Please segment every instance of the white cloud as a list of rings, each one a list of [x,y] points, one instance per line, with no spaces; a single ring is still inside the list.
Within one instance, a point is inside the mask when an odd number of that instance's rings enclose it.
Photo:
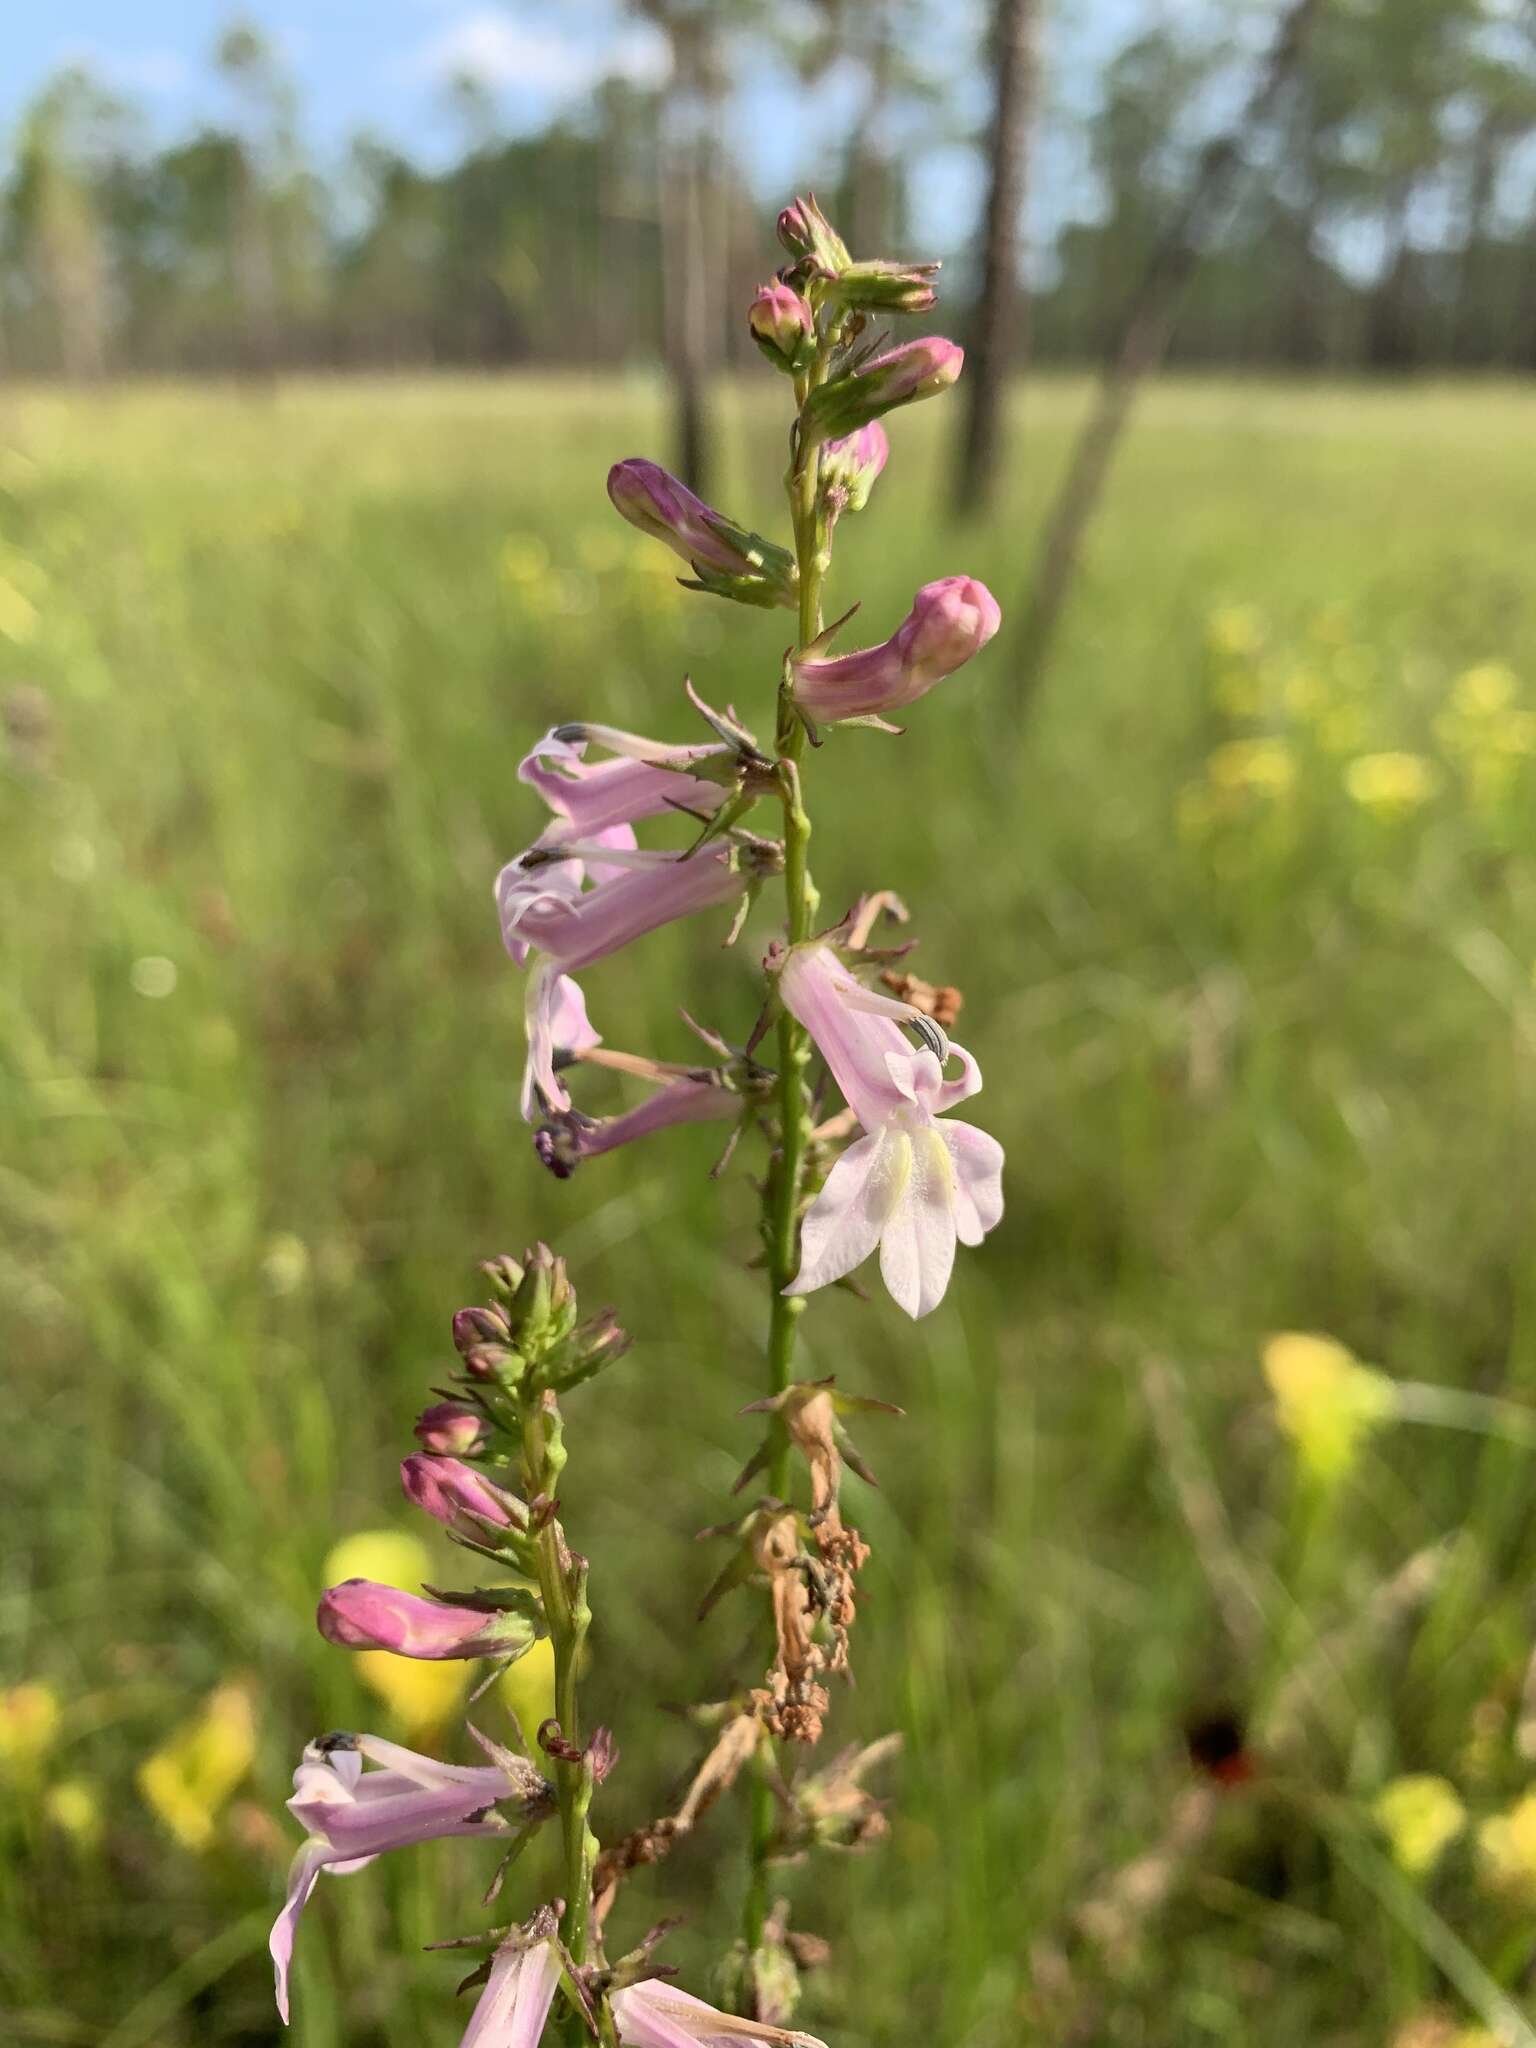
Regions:
[[[619,75],[638,83],[655,84],[665,77],[668,65],[665,43],[659,33],[637,23],[617,32],[572,36],[552,27],[521,25],[495,7],[479,7],[463,15],[417,52],[410,69],[438,81],[467,73],[492,88],[515,88],[542,98],[563,99],[582,93],[604,77]]]

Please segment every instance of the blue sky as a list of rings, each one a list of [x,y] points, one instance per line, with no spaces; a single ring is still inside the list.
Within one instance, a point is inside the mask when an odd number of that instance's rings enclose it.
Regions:
[[[300,88],[305,138],[322,162],[334,161],[350,135],[367,127],[426,162],[442,161],[453,152],[461,135],[447,102],[446,85],[456,71],[473,71],[493,90],[508,128],[533,128],[561,107],[577,105],[597,79],[614,71],[652,82],[665,70],[665,51],[656,33],[633,19],[621,0],[251,0],[247,11],[276,42]],[[208,62],[217,35],[237,10],[229,0],[60,0],[54,7],[20,6],[3,31],[6,62],[0,84],[0,136],[41,81],[63,63],[81,61],[139,105],[158,136],[173,135],[228,112],[225,95]],[[1052,103],[1061,121],[1036,182],[1037,230],[1083,205],[1082,167],[1070,142],[1074,112],[1085,106],[1101,59],[1135,26],[1166,12],[1189,16],[1210,0],[1088,0],[1086,5],[1055,10],[1048,54]],[[811,102],[792,89],[788,74],[769,62],[742,91],[733,130],[766,197],[777,198],[824,175],[841,113],[851,110],[850,79],[832,74]],[[964,142],[934,143],[926,132],[914,179],[916,226],[926,244],[951,250],[969,231],[980,196],[980,165]],[[948,74],[949,96],[958,111],[980,123],[985,91],[970,62],[986,0],[947,0],[935,13],[957,31],[929,54],[932,71]]]

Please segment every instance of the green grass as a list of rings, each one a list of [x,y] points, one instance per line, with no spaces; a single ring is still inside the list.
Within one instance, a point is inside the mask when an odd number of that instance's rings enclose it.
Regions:
[[[905,1730],[888,1843],[784,1873],[798,1921],[836,1943],[802,2018],[835,2043],[1373,2044],[1434,2001],[1468,2025],[1530,1966],[1529,1900],[1493,1892],[1468,1832],[1427,1881],[1398,1873],[1368,1815],[1380,1784],[1406,1770],[1451,1778],[1477,1823],[1525,1790],[1518,1735],[1536,1553],[1532,1454],[1501,1438],[1408,1425],[1376,1433],[1331,1494],[1299,1478],[1257,1364],[1270,1331],[1322,1329],[1400,1379],[1535,1399],[1536,771],[1506,717],[1499,757],[1446,722],[1453,679],[1474,663],[1507,662],[1536,706],[1536,393],[1524,388],[1289,388],[1203,382],[1152,393],[1125,448],[1044,696],[1019,719],[1007,639],[914,711],[908,739],[836,735],[809,767],[816,874],[830,915],[866,886],[898,886],[922,938],[918,970],[966,990],[962,1036],[988,1074],[975,1114],[1009,1146],[1009,1216],[926,1323],[842,1294],[812,1306],[807,1365],[909,1410],[857,1432],[883,1491],[850,1484],[875,1556],[833,1744]],[[539,824],[513,769],[530,735],[573,715],[682,734],[681,678],[765,727],[787,621],[679,595],[602,496],[611,459],[665,448],[654,387],[480,382],[6,397],[0,410],[0,677],[12,732],[3,772],[0,1249],[9,1417],[0,1598],[5,1678],[53,1687],[64,1713],[56,1744],[0,1788],[0,2032],[15,2042],[177,2048],[272,2038],[264,1933],[294,1836],[279,1806],[303,1739],[385,1716],[309,1618],[336,1537],[405,1523],[392,1472],[480,1257],[546,1236],[637,1335],[630,1359],[570,1402],[566,1519],[594,1566],[593,1704],[624,1750],[598,1822],[615,1835],[674,1798],[697,1751],[665,1703],[715,1697],[748,1667],[749,1605],[687,1620],[717,1561],[693,1547],[750,1449],[764,1311],[747,1171],[706,1179],[718,1133],[688,1130],[555,1183],[540,1173],[516,1114],[521,992],[495,938],[490,878]],[[456,2040],[452,1964],[420,1944],[480,1926],[485,1858],[445,1844],[322,1888],[301,1932],[295,2048],[408,2048]],[[943,408],[895,420],[893,462],[866,515],[844,523],[832,593],[877,638],[930,576],[969,570],[1018,610],[1037,520],[1086,393],[1048,382],[1026,394],[1008,502],[977,531],[943,524]],[[763,910],[735,955],[702,926],[662,934],[589,978],[593,1015],[613,1043],[686,1057],[678,1004],[738,1039],[750,1026]],[[1135,1930],[1105,1955],[1077,1915],[1187,1810],[1186,1720],[1223,1704],[1249,1716],[1262,1754]],[[200,1851],[175,1844],[135,1787],[135,1770],[220,1682],[244,1679],[258,1702],[257,1759]],[[619,1906],[623,1937],[680,1908],[690,1981],[733,1931],[742,1818],[729,1806]],[[723,403],[724,505],[775,522],[780,427],[767,381]],[[1432,760],[1435,793],[1402,816],[1351,799],[1349,759],[1404,748]],[[1450,1540],[1432,1589],[1384,1622],[1382,1585],[1436,1540]],[[102,1802],[94,1843],[49,1819],[49,1788],[78,1780]],[[1278,791],[1222,746],[1260,734],[1283,743]],[[1231,1522],[1232,1554],[1188,1526],[1215,1487]],[[1153,1361],[1174,1368],[1160,1437],[1143,1386]],[[554,1875],[530,1857],[509,1898],[522,1913]]]

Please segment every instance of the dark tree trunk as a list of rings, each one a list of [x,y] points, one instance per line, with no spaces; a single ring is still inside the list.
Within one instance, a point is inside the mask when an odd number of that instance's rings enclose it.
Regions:
[[[1225,205],[1242,168],[1244,139],[1265,120],[1296,69],[1323,0],[1292,0],[1282,17],[1261,74],[1235,125],[1205,148],[1183,204],[1161,237],[1125,310],[1091,415],[1081,431],[1045,525],[1028,594],[1019,658],[1019,685],[1013,700],[1019,716],[1038,685],[1075,572],[1083,538],[1099,499],[1140,379],[1164,357],[1186,287],[1200,261],[1206,227]]]
[[[1026,195],[1030,136],[1038,81],[1038,0],[996,0],[993,35],[996,86],[990,149],[990,180],[985,222],[982,284],[970,341],[965,389],[967,403],[955,482],[956,509],[963,514],[983,511],[995,495],[1003,432],[1003,412],[1008,374],[1020,364],[1027,341],[1027,305],[1019,274],[1018,245]]]

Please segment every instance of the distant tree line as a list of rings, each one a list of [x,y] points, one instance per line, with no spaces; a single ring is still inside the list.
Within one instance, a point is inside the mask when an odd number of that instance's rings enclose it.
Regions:
[[[232,25],[211,55],[235,114],[168,143],[153,138],[140,112],[79,67],[50,79],[17,122],[0,196],[0,368],[46,376],[645,361],[668,350],[678,390],[753,355],[737,314],[765,267],[760,204],[733,138],[738,80],[772,20],[745,0],[634,0],[671,46],[671,77],[654,90],[613,79],[537,135],[507,136],[490,95],[466,78],[453,90],[462,142],[456,162],[430,171],[379,137],[359,137],[325,177],[305,151],[294,85],[256,28]],[[1536,369],[1536,0],[1325,0],[1302,59],[1248,153],[1251,170],[1208,242],[1170,349],[1174,361],[1388,371],[1433,367]],[[1183,16],[1140,32],[1103,62],[1090,113],[1071,135],[1052,78],[1052,14],[1015,0],[978,10],[974,67],[996,71],[992,113],[957,105],[920,59],[936,0],[819,0],[813,32],[779,55],[811,77],[836,60],[858,80],[857,108],[821,196],[860,247],[956,259],[949,303],[987,282],[974,337],[1010,359],[1094,360],[1230,106],[1247,51]],[[934,142],[976,141],[995,172],[985,218],[956,225],[952,250],[909,247],[913,134]],[[1029,159],[1033,217],[1051,222],[1031,252],[1028,318],[1004,257]],[[1052,193],[1045,168],[1070,146],[1088,159],[1081,192]],[[986,322],[986,295],[1014,290],[1013,318]]]

